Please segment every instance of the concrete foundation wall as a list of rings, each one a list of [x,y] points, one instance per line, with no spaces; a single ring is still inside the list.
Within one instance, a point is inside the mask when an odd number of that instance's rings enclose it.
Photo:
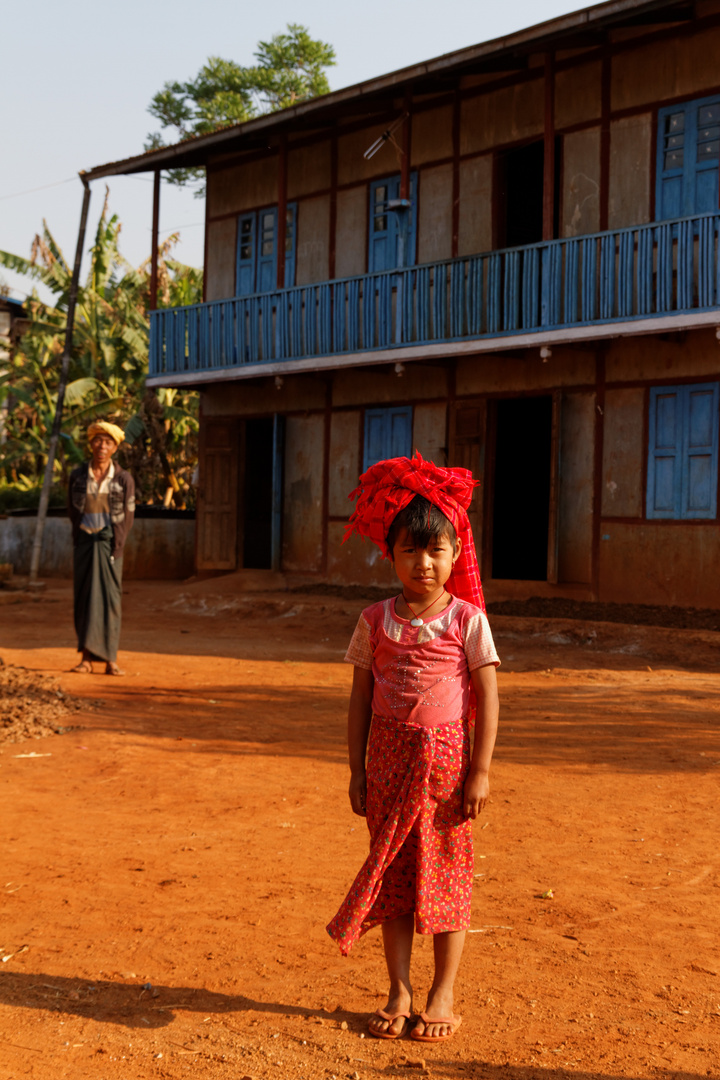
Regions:
[[[125,547],[123,573],[124,579],[183,579],[193,575],[194,569],[195,522],[191,519],[179,519],[137,518],[134,524]],[[73,549],[70,521],[63,517],[50,517],[46,520],[40,569],[40,576],[73,578]],[[0,517],[0,563],[8,562],[13,564],[15,573],[22,575],[28,574],[36,524],[35,517]]]

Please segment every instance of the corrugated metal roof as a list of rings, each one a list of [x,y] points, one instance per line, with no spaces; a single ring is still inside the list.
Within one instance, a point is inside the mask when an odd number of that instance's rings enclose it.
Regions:
[[[305,127],[317,128],[333,121],[349,107],[357,115],[359,105],[366,101],[370,112],[385,108],[410,85],[415,93],[427,92],[424,87],[437,90],[439,80],[490,70],[505,58],[520,57],[543,50],[549,46],[571,48],[576,40],[588,44],[588,36],[600,39],[605,31],[640,20],[645,21],[658,12],[658,22],[663,22],[662,14],[686,11],[692,18],[693,5],[687,0],[609,0],[530,27],[506,36],[475,45],[338,90],[274,113],[269,113],[212,133],[192,137],[178,143],[90,169],[82,174],[89,180],[120,174],[202,165],[213,155],[262,145],[266,137]]]

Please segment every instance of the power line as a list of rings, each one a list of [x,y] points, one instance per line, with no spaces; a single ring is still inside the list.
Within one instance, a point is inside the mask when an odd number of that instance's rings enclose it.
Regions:
[[[78,178],[77,175],[64,180],[19,192],[0,196],[0,201],[17,197],[45,190],[72,182],[76,182]]]

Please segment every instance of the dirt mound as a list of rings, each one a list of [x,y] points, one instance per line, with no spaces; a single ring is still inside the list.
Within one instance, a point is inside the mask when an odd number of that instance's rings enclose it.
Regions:
[[[88,705],[64,693],[57,678],[42,675],[24,668],[6,665],[0,659],[0,743],[14,743],[33,738],[41,738],[56,734],[62,734],[74,727],[66,720],[83,706]]]

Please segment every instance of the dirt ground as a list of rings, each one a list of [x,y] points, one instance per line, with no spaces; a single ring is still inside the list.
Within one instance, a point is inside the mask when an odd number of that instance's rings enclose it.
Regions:
[[[82,701],[62,733],[0,744],[2,855],[0,942],[0,1079],[278,1078],[331,1080],[424,1075],[451,1080],[609,1080],[615,1078],[682,1080],[720,1076],[720,885],[718,835],[720,632],[508,615],[492,617],[499,652],[502,719],[489,809],[476,824],[476,883],[472,926],[457,988],[463,1026],[452,1041],[434,1046],[365,1038],[366,1018],[387,988],[378,933],[369,934],[345,960],[323,931],[365,855],[366,828],[347,806],[344,721],[351,670],[340,661],[362,601],[318,594],[240,594],[233,576],[204,583],[129,583],[125,588],[124,679],[66,673],[75,660],[69,584],[53,582],[40,597],[0,595],[0,657],[38,676],[58,677],[61,690]],[[417,940],[415,971],[416,1008],[422,1008],[431,970],[431,942]]]

